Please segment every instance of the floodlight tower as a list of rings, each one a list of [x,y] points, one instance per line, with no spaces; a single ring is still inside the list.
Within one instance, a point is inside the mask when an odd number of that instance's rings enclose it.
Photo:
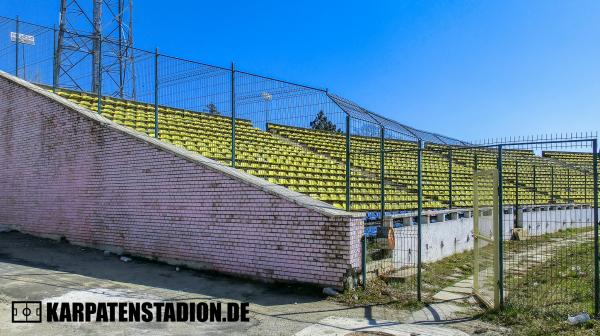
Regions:
[[[112,90],[108,94],[125,98],[135,99],[135,62],[133,48],[133,0],[60,0],[60,12],[58,36],[57,42],[55,82],[61,86],[78,90],[97,92],[100,84],[99,71],[101,66],[104,86]]]

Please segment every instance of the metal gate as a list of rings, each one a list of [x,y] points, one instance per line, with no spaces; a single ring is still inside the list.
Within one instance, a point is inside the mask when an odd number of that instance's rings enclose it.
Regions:
[[[494,169],[475,172],[474,176],[473,197],[473,234],[474,238],[473,295],[489,308],[495,308],[499,307],[500,301],[499,280],[500,276],[499,267],[500,262],[499,253],[500,236],[499,231],[498,200],[498,171]]]

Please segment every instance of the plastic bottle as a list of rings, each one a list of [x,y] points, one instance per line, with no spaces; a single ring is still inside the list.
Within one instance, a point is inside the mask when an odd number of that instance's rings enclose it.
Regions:
[[[587,322],[590,318],[589,314],[585,312],[583,312],[577,315],[571,316],[568,317],[568,321],[571,325],[575,325]]]

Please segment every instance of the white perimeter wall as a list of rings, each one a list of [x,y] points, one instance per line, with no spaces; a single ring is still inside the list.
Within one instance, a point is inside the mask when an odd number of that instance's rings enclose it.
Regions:
[[[473,217],[465,217],[432,223],[422,224],[422,262],[429,262],[436,261],[448,256],[468,250],[473,249]],[[592,208],[570,207],[541,207],[529,209],[521,213],[522,225],[527,231],[530,236],[537,236],[569,228],[592,227]],[[398,268],[414,266],[416,262],[416,247],[417,225],[409,225],[395,228],[396,247],[393,256],[394,267]],[[504,210],[510,212],[503,215],[503,239],[510,239],[512,230],[514,226],[515,216],[511,210]],[[480,227],[481,233],[491,233],[491,217],[483,215],[480,219]],[[466,211],[467,216],[472,212]]]

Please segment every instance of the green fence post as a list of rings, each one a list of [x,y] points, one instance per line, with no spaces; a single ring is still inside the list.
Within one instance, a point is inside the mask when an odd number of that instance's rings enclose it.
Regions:
[[[537,196],[536,198],[537,192],[537,180],[536,182],[537,176],[536,167],[534,164],[533,169],[533,204],[536,205],[537,205]]]
[[[422,187],[422,157],[423,143],[420,139],[418,142],[417,161],[417,192],[418,196],[417,225],[417,246],[418,250],[417,257],[417,300],[420,301],[422,300],[421,289],[421,282],[422,274],[421,275],[422,258],[422,203],[423,192]]]
[[[364,229],[363,231],[363,235],[361,241],[361,266],[362,284],[362,288],[366,290],[366,263],[367,247],[367,243],[366,236],[364,233]]]
[[[452,150],[453,149],[449,148],[448,155],[448,176],[449,174],[448,180],[449,190],[449,209],[452,209],[453,205],[453,172],[452,168],[453,164],[452,163],[453,159]]]
[[[231,127],[232,131],[231,136],[231,163],[233,168],[235,168],[236,160],[236,110],[235,87],[235,66],[233,62],[231,64]]]
[[[551,203],[554,203],[555,196],[554,193],[554,166],[551,166],[551,199]]]
[[[594,196],[593,205],[593,214],[594,236],[594,315],[598,316],[600,305],[600,282],[599,259],[598,229],[599,222],[598,221],[598,154],[597,139],[594,139],[592,143],[593,155],[593,198]]]
[[[384,181],[385,175],[385,142],[384,144],[385,138],[385,131],[384,127],[381,127],[380,130],[380,186],[380,191],[381,211],[380,216],[381,214],[381,222],[383,226],[383,224],[385,213],[385,179]]]
[[[15,53],[15,76],[18,77],[19,75],[19,49],[20,45],[19,32],[19,16],[16,16],[16,22],[15,20],[16,25],[15,34],[15,44],[16,48]]]
[[[98,100],[97,105],[97,113],[101,115],[102,107],[102,35],[98,33],[97,39],[98,37],[98,70],[97,68],[98,74],[98,81],[97,96]]]
[[[514,223],[514,227],[517,228],[519,227],[519,164],[518,160],[515,160],[515,212],[514,217],[515,219]]]
[[[587,193],[588,186],[587,185],[587,170],[585,170],[584,173],[584,204],[588,204]]]
[[[345,185],[346,211],[351,211],[351,196],[350,192],[351,184],[351,176],[350,153],[350,117],[347,113],[346,118],[346,147],[345,160],[346,158],[345,175]]]
[[[569,168],[567,168],[567,203],[571,203],[571,172]]]
[[[499,239],[498,252],[497,250],[499,262],[498,260],[499,277],[497,285],[499,290],[499,295],[500,301],[499,306],[502,307],[504,306],[504,294],[503,271],[503,216],[504,212],[503,207],[503,162],[502,152],[503,148],[502,145],[498,145],[497,163],[498,177],[498,216],[499,236],[495,239]]]
[[[154,137],[158,139],[160,136],[160,131],[158,127],[158,87],[159,83],[158,82],[158,49],[157,47],[154,51]]]

